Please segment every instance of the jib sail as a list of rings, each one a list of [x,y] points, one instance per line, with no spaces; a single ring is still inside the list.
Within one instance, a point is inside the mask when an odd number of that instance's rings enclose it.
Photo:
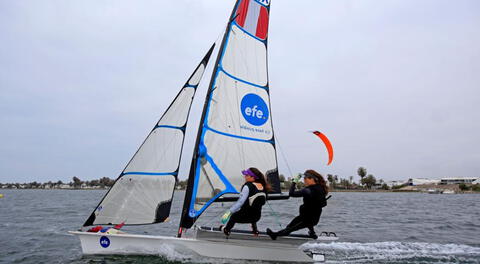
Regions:
[[[155,126],[117,179],[113,186],[98,205],[84,224],[84,226],[103,224],[115,224],[124,223],[128,225],[157,223],[165,221],[169,215],[179,167],[186,126],[191,106],[196,90],[203,75],[214,46],[213,45],[202,60]]]

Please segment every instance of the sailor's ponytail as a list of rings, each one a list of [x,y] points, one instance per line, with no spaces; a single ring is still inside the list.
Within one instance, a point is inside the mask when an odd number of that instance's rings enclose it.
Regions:
[[[255,178],[255,182],[261,183],[264,188],[265,191],[268,192],[271,190],[271,187],[269,183],[267,182],[265,176],[256,168],[252,167],[248,169],[253,172],[256,176]]]

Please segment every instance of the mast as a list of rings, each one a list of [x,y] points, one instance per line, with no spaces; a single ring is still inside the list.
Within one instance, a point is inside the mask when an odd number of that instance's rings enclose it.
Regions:
[[[237,0],[226,29],[215,64],[204,105],[191,164],[178,235],[181,236],[182,228],[190,228],[203,211],[213,202],[224,194],[231,193],[237,193],[244,180],[239,171],[249,167],[256,167],[265,173],[269,171],[277,171],[273,178],[278,178],[277,160],[271,119],[267,67],[267,43],[268,21],[270,5],[270,0]]]

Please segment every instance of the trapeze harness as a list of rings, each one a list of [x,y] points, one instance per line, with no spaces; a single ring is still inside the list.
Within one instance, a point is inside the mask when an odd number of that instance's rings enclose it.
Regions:
[[[254,224],[260,220],[262,207],[266,202],[266,194],[265,190],[258,190],[256,186],[251,182],[246,182],[242,187],[246,186],[249,190],[249,194],[247,199],[241,207],[239,211],[233,213],[229,221],[226,226],[226,229],[229,230],[232,228],[235,223],[250,223]]]

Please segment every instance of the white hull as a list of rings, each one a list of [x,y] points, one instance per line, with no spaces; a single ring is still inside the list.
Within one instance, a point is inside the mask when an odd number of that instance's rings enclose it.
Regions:
[[[240,234],[231,235],[229,239],[227,239],[216,232],[198,230],[194,233],[195,238],[181,238],[161,236],[138,235],[128,234],[116,234],[94,233],[74,231],[68,232],[79,237],[81,243],[83,254],[120,254],[143,255],[160,255],[165,254],[166,249],[173,247],[176,250],[194,252],[204,257],[235,259],[292,262],[313,262],[311,253],[302,251],[298,246],[308,241],[304,239],[297,239],[280,238],[276,241],[269,240],[269,237],[263,236],[253,237],[252,235]],[[334,240],[337,238],[325,238],[321,237],[318,242],[329,240]]]

